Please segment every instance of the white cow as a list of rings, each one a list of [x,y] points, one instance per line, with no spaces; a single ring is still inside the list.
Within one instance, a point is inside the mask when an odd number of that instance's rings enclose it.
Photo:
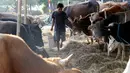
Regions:
[[[115,49],[119,49],[118,50],[117,54],[116,59],[118,59],[122,51],[122,61],[124,59],[125,55],[125,47],[124,43],[117,42],[112,36],[109,37],[108,50],[108,57],[110,54],[111,51],[112,53]]]
[[[129,60],[123,73],[130,73],[130,58],[129,56]]]

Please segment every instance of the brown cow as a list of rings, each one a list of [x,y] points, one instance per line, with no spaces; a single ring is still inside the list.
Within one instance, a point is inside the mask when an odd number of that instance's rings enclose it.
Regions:
[[[94,2],[89,1],[91,2],[87,2],[79,3],[74,5],[68,6],[65,7],[64,10],[68,16],[68,17],[72,19],[72,21],[73,21],[75,17],[79,17],[80,15],[85,16],[90,13],[99,11],[99,6],[98,2],[94,1]]]
[[[67,69],[63,69],[63,68],[58,66],[55,62],[49,61],[43,59],[32,51],[29,47],[24,41],[24,40],[17,36],[6,34],[0,34],[0,72],[3,73],[81,73],[81,71],[76,69],[75,70]]]
[[[119,2],[107,1],[109,2],[101,3],[100,6],[100,11],[101,11],[105,8],[109,8],[113,6],[117,5],[125,9],[125,10],[129,10],[130,8],[129,3],[127,2]]]
[[[90,19],[91,23],[93,23],[97,21],[103,19],[101,18],[106,18],[112,14],[113,13],[126,11],[118,5],[115,5],[111,7],[103,10],[104,11],[91,13]]]
[[[80,3],[68,6],[65,7],[64,10],[65,11],[67,15],[69,20],[68,23],[67,23],[70,28],[72,28],[72,31],[75,26],[75,24],[72,24],[75,18],[75,17],[79,17],[81,14],[83,17],[89,14],[90,13],[99,11],[99,3],[97,2],[95,1],[97,0],[93,1],[92,1]],[[70,21],[70,22],[69,23],[69,21]],[[71,33],[71,35],[72,35],[72,34]]]

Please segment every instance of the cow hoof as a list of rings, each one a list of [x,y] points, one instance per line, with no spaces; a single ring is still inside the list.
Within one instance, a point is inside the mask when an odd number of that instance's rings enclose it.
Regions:
[[[91,44],[89,41],[87,44]]]

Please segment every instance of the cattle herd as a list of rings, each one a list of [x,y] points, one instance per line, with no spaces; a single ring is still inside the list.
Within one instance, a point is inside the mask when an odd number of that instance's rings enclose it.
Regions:
[[[27,24],[23,24],[23,20],[20,26],[21,30],[20,35],[20,37],[16,36],[16,32],[17,16],[16,14],[6,13],[0,13],[0,59],[0,73],[82,73],[79,69],[75,68],[69,69],[65,68],[65,66],[71,58],[73,54],[64,59],[59,58],[61,57],[48,58],[49,56],[43,48],[44,45],[42,40],[41,29],[40,29],[44,24],[39,18],[35,18],[32,16],[27,16]],[[67,6],[63,9],[67,14],[69,19],[67,22],[68,27],[72,29],[74,33],[78,31],[80,33],[82,32],[87,35],[91,37],[91,41],[94,41],[94,38],[100,45],[100,41],[106,43],[108,52],[108,55],[117,48],[118,48],[118,52],[116,58],[117,59],[122,52],[122,60],[124,59],[125,55],[125,48],[126,46],[130,46],[130,37],[129,33],[130,23],[130,6],[128,2],[111,2],[101,3],[101,4],[97,2],[84,2],[86,3],[81,3],[73,5]],[[127,64],[126,68],[123,73],[130,73],[130,59]],[[22,15],[22,21],[24,17]],[[42,56],[40,55],[36,55],[38,54],[42,54]]]
[[[128,46],[130,46],[130,41],[129,37],[130,37],[129,33],[130,27],[130,6],[129,2],[108,2],[100,4],[96,3],[88,2],[89,3],[84,3],[77,5],[69,6],[64,9],[64,10],[67,14],[70,19],[69,18],[70,25],[73,25],[70,27],[74,32],[74,33],[78,31],[80,33],[82,32],[88,36],[92,36],[91,37],[92,42],[95,39],[100,45],[100,41],[104,42],[107,45],[103,48],[107,47],[108,54],[109,56],[111,51],[112,53],[115,49],[119,49],[118,50],[116,58],[117,60],[122,52],[122,56],[121,60],[124,60],[125,56],[125,51],[126,51],[125,47]],[[130,71],[128,71],[130,68],[130,67],[128,65],[129,68],[124,71],[124,73],[130,73]],[[71,22],[70,20],[71,18]]]

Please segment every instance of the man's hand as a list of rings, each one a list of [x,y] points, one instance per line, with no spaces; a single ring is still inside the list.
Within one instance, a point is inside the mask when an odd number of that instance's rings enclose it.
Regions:
[[[49,30],[53,31],[53,27]]]
[[[54,19],[52,19],[52,22],[51,31],[53,31],[54,21]]]

